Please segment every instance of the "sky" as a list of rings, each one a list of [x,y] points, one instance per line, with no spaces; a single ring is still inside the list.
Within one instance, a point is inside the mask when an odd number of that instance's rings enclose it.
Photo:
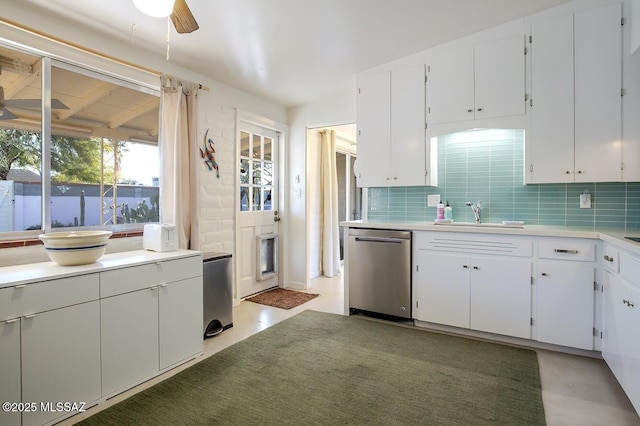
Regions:
[[[122,156],[121,165],[121,177],[128,179],[132,179],[142,184],[152,186],[152,177],[159,177],[159,160],[158,147],[145,144],[127,142],[126,147],[128,151]]]

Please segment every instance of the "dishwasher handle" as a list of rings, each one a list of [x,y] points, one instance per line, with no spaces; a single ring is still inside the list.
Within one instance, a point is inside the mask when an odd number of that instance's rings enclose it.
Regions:
[[[358,236],[360,237],[355,237],[355,241],[358,242],[371,242],[388,243],[401,244],[409,240],[405,239],[402,239],[386,237],[368,237]]]

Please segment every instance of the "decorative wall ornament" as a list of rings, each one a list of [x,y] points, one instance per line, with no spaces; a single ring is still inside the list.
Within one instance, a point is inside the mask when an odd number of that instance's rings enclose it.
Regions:
[[[203,147],[200,147],[200,152],[201,156],[204,160],[205,165],[207,166],[210,171],[216,169],[216,176],[219,180],[220,176],[220,173],[218,164],[215,159],[215,152],[214,143],[212,139],[207,137],[209,129],[207,129],[205,133],[203,143]]]

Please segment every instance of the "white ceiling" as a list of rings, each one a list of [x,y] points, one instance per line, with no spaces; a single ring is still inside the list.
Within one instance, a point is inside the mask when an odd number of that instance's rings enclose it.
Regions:
[[[403,57],[451,40],[563,3],[568,0],[248,0],[186,0],[200,26],[197,32],[179,35],[172,28],[170,36],[170,61],[214,79],[286,107],[295,106],[328,96],[351,85],[357,72]],[[135,10],[130,0],[20,0],[54,17],[61,16],[83,25],[88,25],[107,36],[130,42],[132,38],[132,22],[136,24],[135,43],[160,55],[166,55],[167,19],[148,17]]]

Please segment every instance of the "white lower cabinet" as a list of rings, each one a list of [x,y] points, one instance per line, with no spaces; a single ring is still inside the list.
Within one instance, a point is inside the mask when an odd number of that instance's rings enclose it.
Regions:
[[[185,280],[159,286],[159,366],[162,370],[202,351],[203,339],[202,323],[203,289],[202,278],[192,278]]]
[[[203,305],[202,264],[201,256],[112,270],[101,273],[101,292],[102,342],[103,396],[120,392],[158,374],[162,371],[202,352],[203,345],[202,314]]]
[[[414,318],[423,321],[530,339],[531,297],[531,240],[514,240],[492,236],[450,235],[446,233],[416,233],[414,235],[414,273],[413,280]],[[504,254],[488,255],[469,254],[474,251],[496,252]]]
[[[16,276],[21,277],[0,288],[0,402],[16,403],[16,411],[0,411],[0,426],[52,424],[76,413],[75,407],[61,403],[87,403],[84,408],[151,378],[202,353],[203,348],[202,311],[203,307],[202,284],[202,258],[199,252],[182,251],[163,254],[143,251],[105,256],[101,262],[77,275],[71,275],[68,268],[33,265],[32,279],[19,267]],[[2,271],[11,275],[11,266]]]
[[[0,321],[0,402],[13,402],[17,403],[21,401],[21,378],[20,355],[20,318],[15,318],[5,321]],[[0,410],[0,424],[7,426],[17,426],[21,424],[21,413],[15,412]]]
[[[604,359],[622,387],[636,410],[640,413],[640,327],[640,289],[636,283],[629,282],[622,277],[610,272],[605,272],[604,297],[603,345],[602,354]]]
[[[159,370],[158,333],[158,304],[159,288],[155,287],[111,297],[101,300],[101,310],[102,368],[103,374],[102,391],[103,395],[108,396],[140,382],[156,374]]]
[[[536,340],[547,343],[588,350],[594,350],[594,294],[596,248],[595,241],[588,239],[541,237],[538,241],[538,249],[536,273],[534,282],[536,287],[536,305],[535,328]]]
[[[537,313],[535,325],[537,332],[537,341],[588,350],[593,350],[594,300],[594,267],[590,264],[586,264],[582,262],[564,262],[560,263],[540,262],[537,269]]]
[[[56,403],[63,402],[83,402],[90,403],[96,401],[101,397],[100,342],[100,308],[98,300],[55,310],[21,318],[22,376],[22,401],[31,403],[35,402],[40,405],[35,412],[24,412],[23,417],[23,425],[39,425],[68,414],[63,411],[56,411]],[[52,403],[49,409],[43,409],[42,403]]]

